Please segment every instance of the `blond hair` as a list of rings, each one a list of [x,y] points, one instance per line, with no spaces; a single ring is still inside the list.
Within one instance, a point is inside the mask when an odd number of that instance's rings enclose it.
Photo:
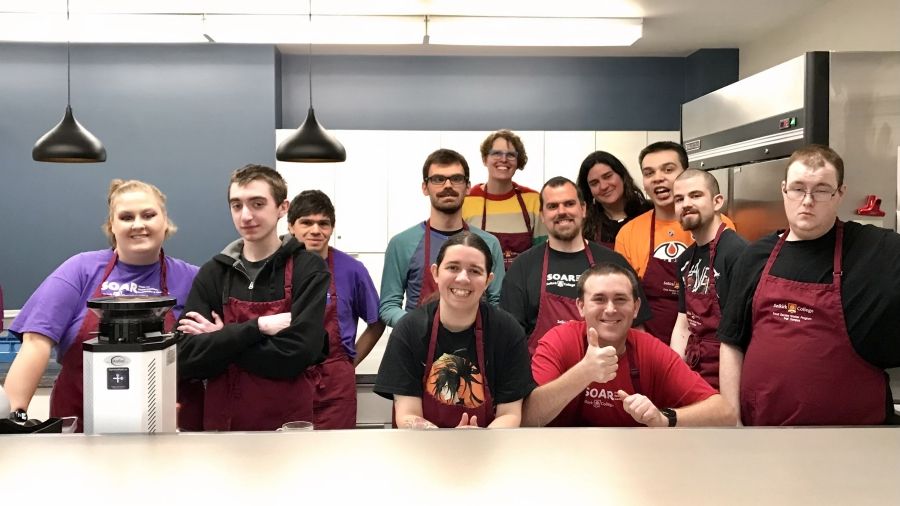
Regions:
[[[165,239],[169,238],[177,231],[177,227],[173,221],[169,218],[166,208],[166,196],[154,185],[138,180],[131,180],[113,179],[110,183],[107,200],[108,204],[108,216],[107,221],[102,224],[101,228],[108,239],[112,247],[116,247],[116,240],[111,228],[115,204],[115,199],[124,193],[137,191],[146,193],[155,197],[166,219],[167,224],[167,228],[165,232]]]

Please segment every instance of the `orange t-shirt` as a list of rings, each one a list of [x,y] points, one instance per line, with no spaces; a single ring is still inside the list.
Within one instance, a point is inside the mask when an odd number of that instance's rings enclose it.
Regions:
[[[623,255],[641,279],[645,273],[650,253],[649,234],[653,210],[634,218],[623,226],[616,237],[615,246],[615,251]],[[678,220],[662,220],[657,217],[655,225],[655,244],[654,257],[663,260],[674,262],[694,241],[691,233],[683,230]],[[722,214],[722,219],[728,228],[734,229],[734,223],[726,216]]]

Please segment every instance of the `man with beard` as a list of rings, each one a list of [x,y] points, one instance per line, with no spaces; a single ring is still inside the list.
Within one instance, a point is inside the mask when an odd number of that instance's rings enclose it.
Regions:
[[[430,198],[431,210],[429,219],[417,224],[393,237],[390,241],[386,250],[381,284],[379,313],[382,321],[393,328],[407,312],[432,300],[436,295],[436,284],[430,273],[431,265],[435,263],[438,251],[447,238],[469,227],[462,219],[461,208],[470,185],[468,164],[463,156],[454,150],[440,149],[428,155],[423,166],[422,193]],[[499,302],[499,287],[504,277],[503,256],[499,242],[494,236],[472,226],[470,230],[485,240],[492,254],[494,281],[485,292],[488,302],[495,305]],[[402,306],[405,293],[406,305]]]
[[[623,255],[636,271],[653,312],[653,319],[645,323],[646,330],[668,345],[678,312],[678,288],[676,260],[693,241],[690,233],[681,229],[676,215],[672,189],[674,181],[688,166],[688,157],[683,147],[678,143],[663,141],[650,144],[640,152],[639,158],[643,179],[644,190],[652,201],[654,208],[639,216],[623,226],[616,238],[615,251]],[[733,224],[728,218],[723,216],[726,226],[733,229]]]
[[[715,177],[703,170],[689,169],[679,175],[674,184],[674,196],[675,210],[683,229],[691,233],[695,242],[678,258],[679,278],[679,314],[672,334],[671,347],[685,360],[692,370],[697,371],[714,389],[719,387],[719,342],[716,334],[727,295],[728,281],[738,258],[748,243],[731,229],[726,229],[720,213],[724,200]]]
[[[582,226],[586,211],[586,205],[580,189],[569,179],[559,176],[547,181],[540,191],[541,219],[548,231],[548,242],[534,246],[517,257],[510,267],[502,287],[500,306],[513,315],[528,335],[529,352],[533,354],[541,337],[554,327],[570,320],[582,320],[576,305],[578,279],[583,272],[596,263],[601,262],[613,263],[633,272],[627,261],[621,255],[595,243],[582,239]],[[641,309],[635,321],[638,325],[650,318],[651,314],[641,292]]]

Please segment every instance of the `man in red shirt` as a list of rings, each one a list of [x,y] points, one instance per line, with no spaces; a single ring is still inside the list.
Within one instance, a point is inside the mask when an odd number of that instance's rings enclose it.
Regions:
[[[730,405],[695,372],[691,371],[673,350],[651,335],[630,327],[641,304],[637,296],[637,281],[629,271],[613,264],[598,263],[581,275],[577,287],[577,308],[586,321],[572,321],[554,328],[542,338],[532,359],[532,370],[535,381],[540,385],[526,400],[523,416],[524,426],[649,426],[654,427],[736,425],[736,415]]]

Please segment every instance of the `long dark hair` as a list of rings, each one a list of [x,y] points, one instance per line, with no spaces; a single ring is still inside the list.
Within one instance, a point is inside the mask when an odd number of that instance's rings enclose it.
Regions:
[[[588,201],[587,214],[583,228],[583,235],[587,240],[600,241],[603,229],[611,226],[615,222],[606,216],[601,204],[595,201],[588,183],[588,173],[596,164],[603,164],[608,166],[623,180],[623,197],[625,201],[624,210],[628,220],[649,210],[653,206],[638,187],[622,162],[615,156],[608,152],[602,151],[595,151],[587,156],[581,164],[577,180],[577,185]]]

